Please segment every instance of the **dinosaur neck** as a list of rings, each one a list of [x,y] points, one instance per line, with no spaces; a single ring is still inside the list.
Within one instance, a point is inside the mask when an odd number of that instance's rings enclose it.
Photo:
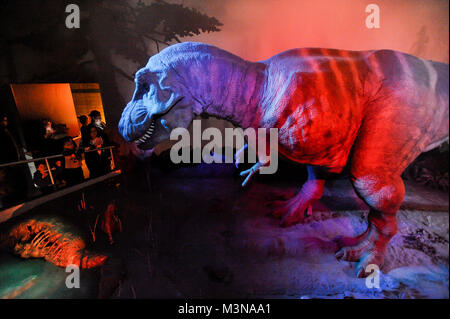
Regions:
[[[258,116],[258,107],[264,80],[264,71],[265,65],[260,63],[252,63],[244,60],[232,61],[222,61],[215,64],[211,62],[203,75],[204,79],[197,89],[198,95],[194,98],[202,105],[202,113],[215,117],[227,120],[231,122],[235,125],[244,128],[254,126]]]

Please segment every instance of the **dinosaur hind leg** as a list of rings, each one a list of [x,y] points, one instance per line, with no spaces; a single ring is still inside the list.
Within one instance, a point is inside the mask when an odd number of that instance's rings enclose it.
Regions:
[[[284,227],[290,226],[300,222],[303,222],[307,216],[312,214],[312,204],[321,198],[324,190],[325,180],[325,174],[320,167],[308,166],[308,179],[299,192],[295,196],[288,200],[284,201],[276,201],[272,204],[273,210],[273,216],[281,219],[280,225]]]
[[[375,264],[381,267],[383,263],[385,254],[389,241],[397,232],[397,219],[396,215],[404,197],[405,190],[401,175],[406,166],[420,154],[424,137],[417,133],[417,129],[412,122],[410,127],[400,120],[394,121],[402,115],[397,113],[388,108],[371,115],[364,121],[354,146],[351,161],[351,181],[358,196],[363,199],[370,208],[368,220],[368,229],[362,234],[354,238],[342,238],[337,241],[341,249],[336,253],[336,258],[348,261],[357,262],[357,273],[360,278],[366,275],[365,270],[369,264]]]
[[[354,238],[342,238],[337,241],[341,249],[335,254],[338,259],[354,262],[359,262],[356,268],[358,277],[362,277],[366,275],[365,270],[368,265],[375,264],[381,267],[384,261],[384,257],[389,241],[397,232],[398,227],[396,214],[404,197],[404,186],[403,182],[399,176],[388,176],[374,172],[370,174],[358,176],[352,176],[352,182],[358,195],[368,204],[370,208],[368,220],[369,224],[367,230],[362,234]]]

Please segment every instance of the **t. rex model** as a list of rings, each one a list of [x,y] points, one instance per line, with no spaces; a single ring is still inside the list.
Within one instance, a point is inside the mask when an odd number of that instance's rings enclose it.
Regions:
[[[279,128],[279,152],[290,160],[308,165],[308,179],[297,195],[274,210],[274,215],[282,218],[281,225],[288,226],[302,221],[311,203],[321,198],[327,173],[339,173],[349,161],[351,181],[357,193],[370,208],[368,229],[358,237],[340,239],[340,249],[336,254],[337,259],[357,262],[357,274],[364,277],[367,264],[382,265],[388,242],[397,231],[396,215],[406,191],[400,174],[420,153],[430,150],[449,138],[449,70],[447,64],[425,60],[406,54],[390,50],[354,51],[314,48],[292,49],[260,62],[249,62],[216,47],[200,43],[182,43],[168,47],[150,58],[147,65],[135,74],[136,89],[133,97],[124,110],[118,127],[126,141],[133,141],[141,149],[148,150],[169,137],[172,128],[188,127],[195,116],[203,113],[228,120],[243,128]],[[262,165],[258,163],[244,174],[253,174]]]

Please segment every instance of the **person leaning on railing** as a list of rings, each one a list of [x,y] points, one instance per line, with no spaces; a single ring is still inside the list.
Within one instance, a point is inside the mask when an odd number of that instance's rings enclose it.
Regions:
[[[90,125],[89,128],[89,137],[86,141],[82,141],[82,147],[85,152],[85,160],[89,170],[90,178],[94,178],[102,175],[108,172],[109,162],[108,156],[109,152],[104,150],[99,149],[105,147],[105,142],[103,138],[100,134],[99,130],[96,126]]]
[[[76,144],[71,137],[65,137],[64,140],[64,146],[63,151],[64,159],[63,164],[64,162],[63,175],[63,179],[66,183],[67,187],[75,184],[80,183],[84,180],[83,174],[81,166],[82,156],[82,149],[78,149]]]
[[[37,169],[33,176],[33,181],[35,185],[42,193],[46,194],[52,191],[52,183],[46,164],[42,162],[39,162],[35,164]]]

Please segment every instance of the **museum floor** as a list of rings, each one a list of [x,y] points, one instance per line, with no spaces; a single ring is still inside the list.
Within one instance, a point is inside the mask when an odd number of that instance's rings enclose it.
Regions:
[[[367,208],[356,196],[349,182],[344,178],[328,181],[323,199],[315,205],[313,215],[306,223],[287,228],[280,228],[277,220],[271,216],[270,202],[280,193],[294,193],[301,180],[266,178],[256,178],[245,190],[240,187],[241,180],[232,165],[213,164],[187,167],[173,171],[153,170],[146,181],[144,172],[130,173],[40,206],[2,225],[0,232],[25,219],[57,220],[70,225],[72,231],[83,237],[91,250],[110,256],[102,269],[85,270],[81,271],[81,289],[69,289],[65,287],[66,271],[40,259],[22,259],[4,252],[0,253],[0,297],[33,298],[90,298],[101,297],[124,298],[219,298],[227,297],[264,298],[449,298],[449,234],[448,194],[413,184],[407,183],[405,200],[399,214],[399,232],[391,241],[387,254],[379,289],[367,288],[364,279],[356,279],[352,263],[337,261],[334,256],[336,248],[333,239],[340,235],[356,235],[366,228]],[[115,245],[109,246],[106,235],[98,229],[95,244],[89,229],[96,215],[104,210],[107,204],[114,201],[123,222],[124,232],[115,235]],[[83,191],[88,209],[81,213],[75,208]]]

